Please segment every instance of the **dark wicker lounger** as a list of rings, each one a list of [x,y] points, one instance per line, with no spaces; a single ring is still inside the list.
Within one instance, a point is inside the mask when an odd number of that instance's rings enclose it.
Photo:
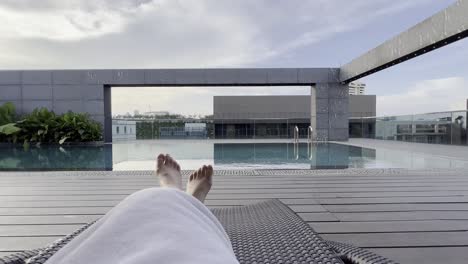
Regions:
[[[278,200],[271,200],[261,203],[239,207],[216,209],[212,210],[225,228],[231,240],[234,251],[240,263],[258,264],[277,263],[299,263],[336,264],[340,263],[367,264],[373,263],[384,264],[394,264],[397,263],[365,250],[346,244],[324,240],[306,223],[289,208]],[[62,247],[92,224],[92,222],[71,234],[42,249],[27,251],[0,258],[0,264],[21,264],[25,263],[42,264]]]

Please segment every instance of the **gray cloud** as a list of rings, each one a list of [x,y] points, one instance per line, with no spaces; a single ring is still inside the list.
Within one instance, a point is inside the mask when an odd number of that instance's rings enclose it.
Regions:
[[[345,32],[364,25],[372,20],[373,14],[388,15],[401,9],[427,2],[427,0],[404,1],[400,0],[393,1],[381,0],[370,1],[358,0],[352,2],[340,0],[299,0],[281,1],[261,0],[257,1],[183,0],[99,0],[95,1],[75,0],[68,1],[56,0],[39,1],[35,0],[7,0],[0,2],[0,33],[5,37],[0,40],[0,49],[9,51],[7,55],[3,55],[0,68],[117,68],[166,67],[193,67],[236,66],[253,65],[261,61],[286,54],[298,48],[318,43],[339,33]]]

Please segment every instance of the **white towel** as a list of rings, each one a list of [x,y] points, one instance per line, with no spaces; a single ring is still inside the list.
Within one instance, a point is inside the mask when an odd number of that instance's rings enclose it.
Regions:
[[[45,264],[118,264],[153,264],[157,263],[168,264],[190,264],[238,263],[233,252],[230,241],[222,226],[208,208],[195,198],[179,190],[167,188],[151,188],[134,193],[125,199],[110,211],[102,218],[70,242],[50,258]]]

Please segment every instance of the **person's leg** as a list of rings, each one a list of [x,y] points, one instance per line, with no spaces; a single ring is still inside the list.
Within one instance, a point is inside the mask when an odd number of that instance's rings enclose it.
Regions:
[[[181,182],[180,166],[168,155],[159,155],[157,163],[157,173],[162,188],[150,188],[135,193],[126,198],[96,223],[73,240],[49,260],[46,264],[67,263],[124,263],[128,264],[153,263],[202,263],[206,264],[217,263],[238,263],[232,250],[229,239],[222,226],[209,209],[201,203],[210,189],[206,182],[211,183],[212,168],[207,166],[196,172],[189,180],[187,193],[180,190]]]

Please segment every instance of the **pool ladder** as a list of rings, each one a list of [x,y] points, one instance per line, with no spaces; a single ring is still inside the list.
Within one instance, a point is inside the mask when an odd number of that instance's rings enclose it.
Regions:
[[[298,126],[295,126],[294,129],[293,137],[294,137],[293,141],[295,144],[299,143],[299,130]]]

